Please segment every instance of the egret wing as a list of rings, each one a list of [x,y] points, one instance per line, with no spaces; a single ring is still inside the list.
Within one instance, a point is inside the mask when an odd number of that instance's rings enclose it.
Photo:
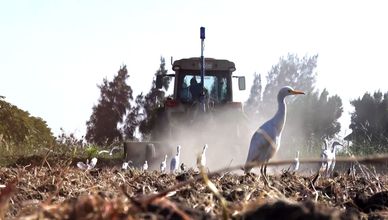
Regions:
[[[92,168],[94,168],[95,167],[97,162],[97,158],[95,157],[91,159],[89,166]]]
[[[87,169],[87,165],[86,164],[82,162],[78,162],[77,165],[78,168],[83,169]]]
[[[255,133],[252,137],[250,144],[248,156],[246,163],[256,161],[264,162],[268,159],[265,158],[268,153],[269,148],[271,148],[270,144],[266,139],[262,133],[256,132]]]

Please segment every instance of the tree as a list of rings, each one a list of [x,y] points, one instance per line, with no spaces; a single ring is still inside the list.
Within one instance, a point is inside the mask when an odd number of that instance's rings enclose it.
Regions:
[[[388,91],[384,95],[379,90],[372,95],[366,92],[361,99],[352,100],[351,103],[354,107],[354,111],[351,115],[351,123],[349,127],[353,132],[345,138],[353,142],[351,149],[354,153],[359,154],[386,153],[388,152]]]
[[[261,74],[256,74],[255,72],[254,77],[253,84],[251,88],[249,97],[245,104],[245,111],[248,115],[249,116],[256,116],[259,114],[262,102],[262,87]]]
[[[156,120],[162,119],[159,116],[165,98],[165,94],[168,89],[171,78],[167,77],[163,77],[163,90],[159,90],[156,86],[156,75],[166,75],[167,71],[165,68],[165,60],[162,56],[160,59],[160,64],[159,69],[155,72],[155,77],[152,82],[150,91],[146,94],[142,100],[139,100],[139,104],[141,104],[142,111],[143,113],[143,117],[140,123],[139,128],[140,133],[145,137],[152,138],[148,136],[150,136],[151,132],[155,127]]]
[[[50,128],[48,127],[46,122],[41,118],[32,116],[26,111],[20,109],[16,106],[3,100],[0,97],[0,144],[5,145],[7,150],[14,148],[13,150],[24,150],[28,148],[36,149],[42,147],[46,147],[54,142],[54,138]]]
[[[141,110],[141,107],[144,106],[144,97],[143,93],[142,93],[137,96],[135,100],[135,104],[132,108],[131,110],[126,117],[126,120],[123,128],[126,139],[131,140],[137,140],[136,135],[137,129],[141,122],[144,117],[144,115]]]
[[[265,106],[263,114],[268,116],[272,114],[272,109],[277,107],[277,103],[276,98],[278,92],[282,87],[287,85],[304,91],[307,93],[311,93],[314,89],[316,78],[316,74],[314,71],[317,65],[318,54],[311,57],[306,56],[301,59],[296,55],[292,54],[288,54],[286,58],[285,57],[281,57],[278,64],[272,67],[266,78],[267,79],[267,83],[264,90],[262,98]],[[292,102],[298,97],[291,97],[287,99]]]
[[[99,103],[93,107],[93,111],[88,122],[86,122],[87,128],[86,136],[85,137],[87,141],[95,143],[99,145],[110,144],[117,140],[122,140],[123,135],[119,127],[119,123],[122,123],[127,112],[127,111],[131,109],[131,105],[130,101],[133,100],[132,92],[132,88],[128,85],[126,81],[129,77],[125,64],[114,77],[113,81],[109,82],[106,78],[103,79],[103,83],[98,86],[100,93]]]

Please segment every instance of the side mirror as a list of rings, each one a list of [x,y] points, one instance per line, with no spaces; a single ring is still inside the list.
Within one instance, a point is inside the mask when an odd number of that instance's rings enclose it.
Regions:
[[[244,76],[240,76],[239,78],[238,76],[238,84],[239,90],[245,90],[246,89],[245,78]]]
[[[161,75],[157,75],[156,78],[156,87],[157,89],[161,89],[163,86],[163,77],[165,76]]]

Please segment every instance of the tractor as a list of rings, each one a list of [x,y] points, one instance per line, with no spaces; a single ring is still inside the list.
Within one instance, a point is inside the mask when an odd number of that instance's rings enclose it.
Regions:
[[[150,165],[150,161],[161,161],[167,153],[169,157],[175,154],[175,148],[178,144],[182,146],[183,162],[185,162],[184,158],[191,158],[187,165],[195,165],[195,159],[190,152],[198,153],[205,143],[208,144],[210,149],[222,149],[232,154],[239,153],[239,148],[247,146],[249,140],[248,133],[247,119],[244,114],[242,103],[233,101],[233,88],[232,83],[237,79],[239,91],[245,89],[245,76],[233,76],[233,72],[236,70],[234,62],[223,59],[203,58],[203,49],[200,57],[196,57],[177,60],[171,63],[174,74],[158,75],[156,79],[156,87],[162,89],[163,77],[174,77],[173,94],[165,99],[163,104],[156,112],[157,115],[155,125],[151,133],[151,142],[125,142],[124,147],[124,152],[126,160],[131,160],[139,165],[147,159]],[[153,168],[158,168],[160,162],[154,164]],[[218,152],[213,151],[214,155]]]

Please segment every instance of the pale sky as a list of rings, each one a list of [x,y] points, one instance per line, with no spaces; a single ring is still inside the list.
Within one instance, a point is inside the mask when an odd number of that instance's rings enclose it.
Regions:
[[[62,126],[67,133],[74,132],[80,136],[86,132],[85,124],[92,112],[93,105],[97,103],[100,93],[96,85],[101,84],[104,77],[111,79],[117,72],[122,64],[126,64],[130,75],[129,83],[136,93],[149,90],[152,78],[159,65],[161,55],[169,64],[171,55],[175,59],[200,56],[199,27],[206,27],[205,57],[228,59],[235,62],[237,69],[236,74],[246,76],[248,87],[245,92],[235,92],[235,101],[245,101],[248,96],[253,73],[260,73],[264,76],[277,63],[280,57],[294,52],[300,56],[318,54],[317,81],[318,89],[328,88],[330,95],[338,94],[343,100],[345,111],[341,122],[345,133],[350,121],[349,114],[352,110],[349,101],[363,95],[366,91],[373,92],[377,90],[388,91],[387,70],[388,32],[387,25],[388,17],[386,1],[257,1],[231,1],[223,0],[201,1],[146,1],[58,0],[10,1],[0,0],[0,95],[6,96],[7,101],[32,114],[44,118],[56,136]],[[171,65],[167,66],[171,74]]]

